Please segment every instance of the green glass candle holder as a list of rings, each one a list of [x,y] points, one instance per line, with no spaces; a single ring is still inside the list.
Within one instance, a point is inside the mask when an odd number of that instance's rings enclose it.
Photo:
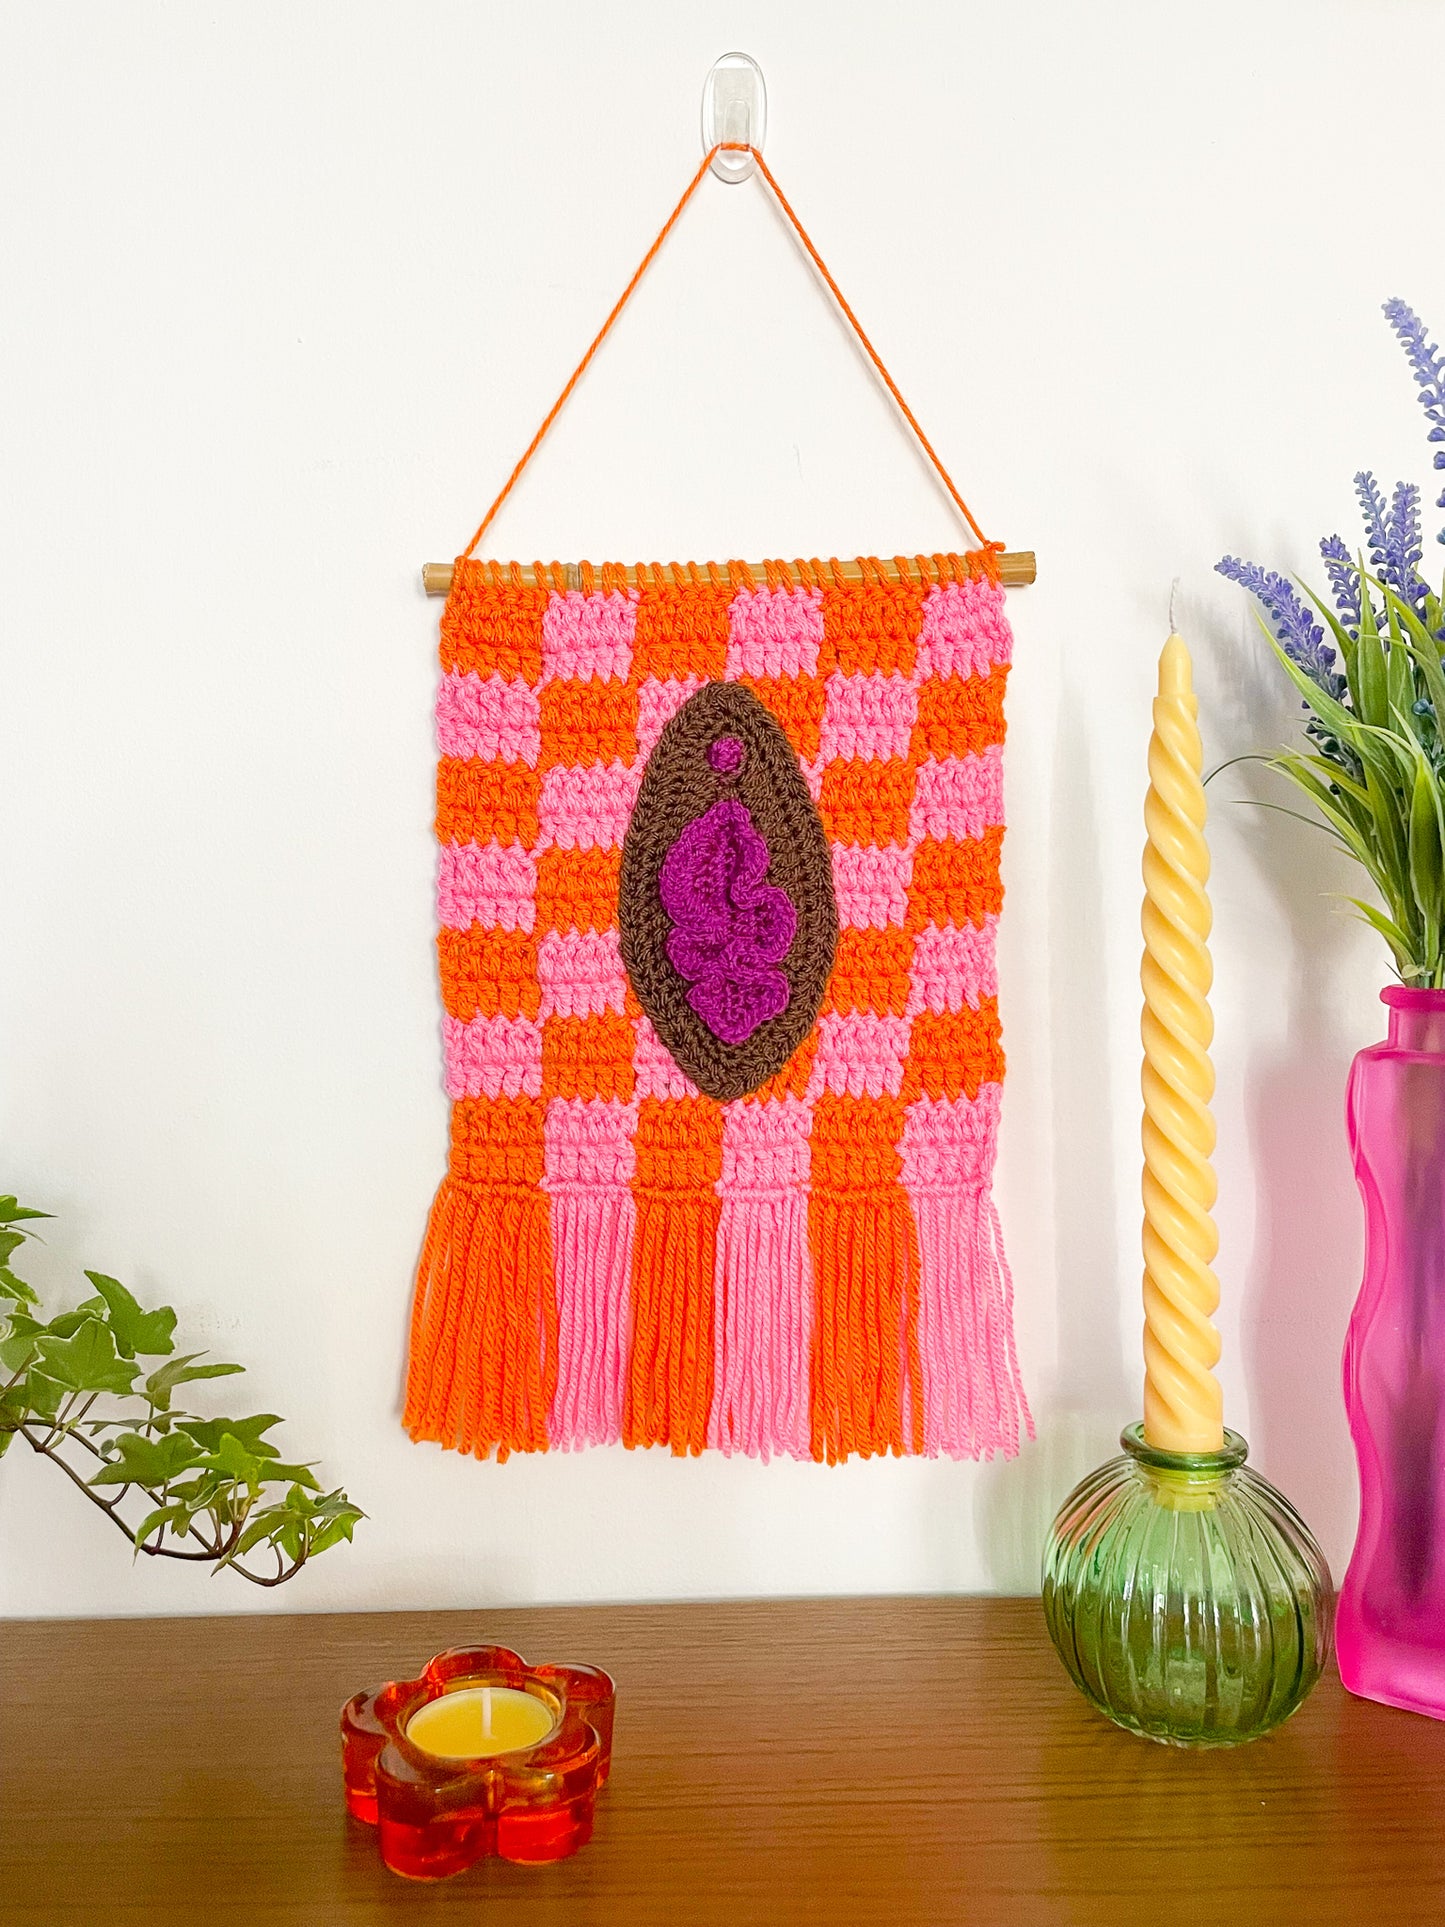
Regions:
[[[1125,1454],[1108,1462],[1075,1488],[1055,1518],[1044,1552],[1042,1597],[1049,1633],[1064,1665],[1085,1697],[1117,1724],[1150,1739],[1179,1746],[1221,1746],[1257,1738],[1290,1717],[1312,1690],[1330,1654],[1333,1613],[1333,1588],[1324,1554],[1298,1513],[1278,1491],[1246,1467],[1247,1442],[1226,1430],[1222,1450],[1199,1455],[1153,1449],[1136,1423],[1120,1435]]]

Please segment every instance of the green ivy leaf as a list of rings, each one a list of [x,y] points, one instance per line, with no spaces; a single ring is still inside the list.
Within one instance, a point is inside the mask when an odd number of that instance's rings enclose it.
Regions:
[[[280,1517],[276,1508],[267,1508],[252,1515],[224,1563],[231,1563],[264,1541],[269,1541],[279,1528]]]
[[[195,1360],[205,1357],[204,1353],[177,1356],[148,1376],[145,1382],[145,1393],[153,1404],[162,1409],[169,1407],[171,1393],[180,1384],[240,1373],[246,1369],[240,1365],[220,1361],[206,1365],[196,1365]]]
[[[45,1328],[48,1333],[59,1338],[70,1338],[87,1323],[100,1323],[96,1313],[104,1311],[103,1301],[96,1300],[67,1312],[59,1314],[48,1322]]]
[[[345,1513],[339,1515],[312,1536],[309,1548],[309,1556],[316,1556],[342,1541],[351,1542],[355,1525],[364,1516],[358,1508],[348,1507]]]
[[[279,1458],[279,1449],[264,1438],[264,1434],[282,1422],[277,1414],[258,1414],[243,1418],[223,1417],[209,1420],[186,1418],[178,1420],[178,1428],[187,1433],[208,1451],[213,1452],[219,1449],[223,1436],[228,1433],[240,1442],[250,1453],[263,1458]]]
[[[26,1232],[8,1229],[0,1229],[0,1265],[6,1265],[15,1251],[26,1242]]]
[[[72,1388],[32,1366],[21,1388],[17,1386],[16,1391],[23,1390],[29,1414],[47,1421],[53,1421],[58,1414],[61,1404]]]
[[[50,1219],[52,1214],[19,1206],[14,1195],[6,1195],[0,1198],[0,1223],[11,1223],[28,1220]]]
[[[263,1460],[247,1450],[245,1446],[229,1429],[222,1433],[218,1446],[200,1462],[229,1481],[254,1486],[262,1484],[266,1476],[261,1467],[270,1461]]]
[[[71,1390],[125,1393],[131,1390],[138,1367],[119,1358],[113,1333],[95,1319],[88,1319],[70,1337],[57,1337],[51,1329],[36,1339],[37,1349],[49,1375]]]
[[[88,1271],[84,1274],[95,1287],[108,1309],[110,1324],[121,1352],[128,1358],[138,1355],[166,1355],[174,1350],[172,1335],[177,1321],[174,1309],[163,1306],[151,1312],[144,1311],[129,1291],[116,1280],[98,1272]]]
[[[136,1485],[154,1489],[164,1487],[179,1474],[202,1463],[203,1455],[194,1442],[183,1434],[173,1433],[158,1439],[148,1438],[136,1432],[125,1432],[116,1436],[109,1445],[107,1463],[89,1482],[93,1485]]]
[[[271,1459],[266,1459],[261,1462],[262,1477],[267,1481],[290,1481],[296,1486],[319,1492],[319,1484],[309,1466],[302,1464],[290,1464]]]
[[[272,1541],[291,1561],[299,1563],[305,1556],[305,1529],[302,1523],[293,1519],[287,1519],[281,1523],[272,1536]]]
[[[168,1528],[177,1536],[183,1535],[191,1523],[191,1514],[188,1508],[182,1504],[170,1503],[155,1509],[142,1520],[135,1530],[134,1541],[138,1553],[151,1533],[159,1527]]]
[[[28,1283],[22,1279],[7,1265],[0,1265],[0,1297],[7,1297],[19,1303],[38,1305],[38,1295]]]
[[[4,1340],[0,1340],[0,1371],[13,1375],[22,1371],[35,1357],[35,1335],[43,1329],[33,1320],[17,1312],[10,1319],[10,1333]]]

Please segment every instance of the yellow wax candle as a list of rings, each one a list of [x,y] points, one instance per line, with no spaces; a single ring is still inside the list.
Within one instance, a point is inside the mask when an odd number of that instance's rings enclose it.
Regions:
[[[550,1733],[555,1723],[553,1708],[538,1696],[525,1691],[499,1686],[470,1686],[447,1692],[420,1708],[407,1723],[406,1737],[421,1749],[443,1759],[470,1759],[487,1757],[537,1745]]]
[[[1223,1445],[1222,1398],[1213,1370],[1221,1349],[1212,1321],[1220,1293],[1211,1266],[1219,1243],[1211,1215],[1217,1188],[1210,1160],[1216,1139],[1209,1107],[1215,1083],[1208,1053],[1213,1029],[1208,997],[1212,976],[1207,940],[1211,926],[1201,744],[1189,653],[1180,636],[1171,633],[1161,654],[1149,754],[1143,917],[1143,1125],[1145,1437],[1156,1448],[1181,1452],[1213,1452]]]

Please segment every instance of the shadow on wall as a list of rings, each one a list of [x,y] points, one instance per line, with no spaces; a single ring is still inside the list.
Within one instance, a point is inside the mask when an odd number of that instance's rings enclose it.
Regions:
[[[1244,1088],[1249,1144],[1256,1185],[1256,1228],[1245,1291],[1242,1335],[1250,1395],[1251,1461],[1293,1501],[1321,1540],[1338,1582],[1353,1540],[1357,1483],[1341,1392],[1341,1355],[1348,1316],[1361,1274],[1363,1236],[1360,1203],[1351,1168],[1344,1121],[1344,1092],[1359,1030],[1341,1023],[1330,994],[1357,939],[1337,895],[1359,888],[1358,874],[1325,834],[1264,809],[1238,805],[1230,827],[1287,920],[1289,939],[1269,984],[1282,1020],[1274,1042],[1254,1055]],[[1211,651],[1221,680],[1219,710],[1235,743],[1225,755],[1244,755],[1296,739],[1302,719],[1251,619]],[[1227,795],[1295,807],[1286,780],[1250,763],[1210,786],[1211,813],[1228,809]],[[1389,974],[1382,946],[1379,978]]]
[[[1068,803],[1054,814],[1049,895],[1053,1174],[1059,1372],[1047,1409],[1035,1402],[1037,1438],[1015,1461],[990,1464],[979,1477],[976,1506],[978,1543],[994,1588],[1009,1593],[1037,1592],[1044,1539],[1059,1505],[1079,1479],[1118,1452],[1119,1429],[1137,1415],[1138,1390],[1130,1391],[1124,1366],[1113,1140],[1108,1126],[1111,1083],[1107,1027],[1097,1019],[1107,1006],[1102,875],[1094,777],[1086,733],[1070,720],[1079,710],[1064,697],[1055,749],[1054,796]]]

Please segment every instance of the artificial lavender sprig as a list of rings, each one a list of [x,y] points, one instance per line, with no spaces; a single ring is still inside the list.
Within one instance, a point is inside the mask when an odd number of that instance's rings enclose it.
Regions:
[[[1411,308],[1400,298],[1394,297],[1383,303],[1383,312],[1405,351],[1419,391],[1419,399],[1431,426],[1427,438],[1434,443],[1445,443],[1445,358],[1437,344],[1429,341],[1423,324]],[[1437,470],[1445,469],[1445,447],[1437,447],[1432,464]],[[1441,492],[1435,506],[1445,508],[1445,491]],[[1437,536],[1438,542],[1445,543],[1445,528]]]
[[[1381,567],[1382,579],[1391,586],[1402,599],[1418,612],[1429,593],[1428,587],[1417,572],[1423,557],[1420,514],[1420,491],[1417,485],[1401,481],[1396,485],[1387,516],[1383,559]]]
[[[1253,593],[1269,615],[1271,627],[1284,653],[1325,693],[1338,702],[1345,693],[1346,681],[1336,668],[1336,652],[1291,584],[1280,574],[1227,555],[1216,566],[1217,572]]]
[[[1319,547],[1334,594],[1336,607],[1350,633],[1357,638],[1362,619],[1361,583],[1359,570],[1342,537],[1337,534],[1321,539]]]
[[[1371,565],[1377,570],[1383,568],[1388,537],[1387,520],[1388,513],[1384,496],[1371,471],[1358,471],[1354,478],[1354,485],[1362,516]]]

